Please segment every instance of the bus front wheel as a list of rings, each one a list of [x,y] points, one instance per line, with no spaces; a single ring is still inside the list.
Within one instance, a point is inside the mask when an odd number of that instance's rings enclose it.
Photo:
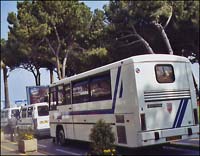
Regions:
[[[59,129],[57,137],[57,141],[59,145],[64,145],[65,143],[65,137],[63,129]]]

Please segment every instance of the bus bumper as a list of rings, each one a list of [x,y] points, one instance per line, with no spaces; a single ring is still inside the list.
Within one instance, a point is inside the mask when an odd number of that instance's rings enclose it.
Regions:
[[[36,135],[39,136],[50,136],[50,128],[46,128],[44,129],[37,129],[35,132]]]
[[[194,138],[198,138],[199,136],[199,125],[194,125],[196,126],[190,126],[184,127],[173,129],[158,130],[146,132],[142,132],[140,133],[141,141],[141,146],[145,146],[159,144],[167,143],[172,141],[179,140],[190,139]]]

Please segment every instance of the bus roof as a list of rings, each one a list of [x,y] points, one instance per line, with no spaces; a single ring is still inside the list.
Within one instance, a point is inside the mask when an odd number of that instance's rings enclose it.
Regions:
[[[134,63],[139,62],[161,62],[165,61],[176,62],[189,62],[187,63],[191,62],[185,57],[175,55],[163,54],[149,54],[145,55],[140,55],[132,57],[130,58],[132,58]]]
[[[189,60],[186,58],[181,56],[165,54],[147,54],[143,55],[134,56],[118,61],[107,65],[90,70],[76,75],[70,76],[72,77],[67,77],[54,83],[50,85],[50,87],[53,86],[60,84],[67,83],[71,81],[79,79],[92,75],[103,72],[108,71],[108,70],[119,66],[122,64],[138,63],[147,62],[188,62],[189,64]]]
[[[0,110],[9,110],[10,109],[11,110],[16,109],[20,109],[20,107],[12,107],[8,108],[4,108]]]

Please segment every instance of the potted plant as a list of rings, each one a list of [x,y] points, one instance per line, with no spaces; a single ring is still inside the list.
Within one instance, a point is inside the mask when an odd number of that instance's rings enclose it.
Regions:
[[[37,151],[37,140],[38,139],[34,138],[34,134],[32,130],[30,129],[28,130],[22,130],[24,131],[20,130],[18,133],[18,148],[19,152],[25,153],[28,152]]]
[[[90,136],[91,146],[92,146],[92,150],[91,152],[86,154],[87,156],[100,155],[118,155],[115,149],[114,144],[115,140],[114,133],[113,133],[111,125],[106,123],[105,121],[101,119],[101,120],[98,121],[91,130]]]

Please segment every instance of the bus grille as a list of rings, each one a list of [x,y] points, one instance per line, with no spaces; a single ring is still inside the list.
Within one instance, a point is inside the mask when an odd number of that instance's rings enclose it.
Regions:
[[[166,90],[164,91],[145,91],[144,94],[144,98],[145,102],[161,101],[174,100],[176,100],[185,98],[189,98],[191,97],[190,92],[190,90]]]

